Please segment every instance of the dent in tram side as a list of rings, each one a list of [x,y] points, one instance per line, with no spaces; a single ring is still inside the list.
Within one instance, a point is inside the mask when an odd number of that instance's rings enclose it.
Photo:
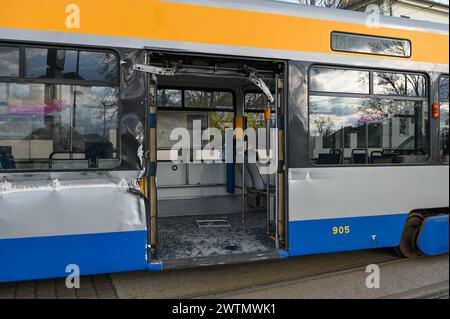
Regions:
[[[146,250],[147,232],[144,200],[129,189],[139,190],[137,180],[140,176],[142,167],[140,155],[144,138],[145,98],[145,82],[141,73],[130,71],[126,63],[121,63],[120,81],[119,118],[119,139],[120,161],[119,167],[112,171],[55,171],[22,173],[4,170],[0,174],[0,282],[67,276],[66,267],[70,264],[79,265],[81,274],[90,274],[147,269]],[[119,52],[120,60],[132,63],[142,63],[144,54],[142,50],[121,50]]]

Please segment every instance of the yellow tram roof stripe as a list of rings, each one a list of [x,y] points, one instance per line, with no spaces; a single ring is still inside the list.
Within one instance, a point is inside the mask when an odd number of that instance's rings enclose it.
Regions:
[[[370,29],[366,25],[268,13],[151,0],[138,0],[130,1],[106,0],[0,0],[2,9],[0,13],[0,27],[4,28],[25,29],[126,37],[201,43],[284,50],[360,56],[354,54],[333,52],[330,48],[330,32],[340,31],[409,39],[412,43],[413,51],[411,61],[449,64],[449,35],[383,27]],[[75,30],[66,28],[65,21],[67,15],[65,11],[66,6],[73,3],[79,5],[81,13],[81,29]]]

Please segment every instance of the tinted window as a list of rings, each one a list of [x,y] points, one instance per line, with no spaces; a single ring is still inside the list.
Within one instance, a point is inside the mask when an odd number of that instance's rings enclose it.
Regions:
[[[115,55],[110,53],[81,51],[79,54],[79,74],[82,79],[92,81],[96,81],[115,82],[117,75],[117,63]]]
[[[8,47],[0,46],[0,77],[19,77],[19,70],[20,52],[19,48],[12,47]]]
[[[369,94],[369,72],[365,71],[338,69],[316,67],[312,69],[310,86],[311,91],[335,92],[344,93],[352,93]]]
[[[25,48],[26,66],[25,75],[29,78],[53,78],[107,82],[115,82],[117,77],[117,64],[116,57],[110,53],[81,51],[53,49],[31,48]]]
[[[2,169],[38,170],[43,169],[71,169],[112,168],[117,165],[118,95],[118,88],[46,84],[28,84],[0,82],[0,163]]]
[[[361,53],[382,55],[404,57],[411,57],[411,45],[410,41],[398,39],[369,36],[332,32],[332,50],[339,51]]]

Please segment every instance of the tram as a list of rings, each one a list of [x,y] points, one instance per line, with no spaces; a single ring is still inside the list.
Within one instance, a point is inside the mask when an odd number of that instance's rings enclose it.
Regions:
[[[382,16],[375,19],[364,13],[263,0],[137,0],[131,1],[89,0],[0,0],[0,282],[63,277],[76,265],[82,275],[141,270],[159,270],[240,263],[343,251],[393,247],[404,257],[448,253],[449,171],[449,25]]]

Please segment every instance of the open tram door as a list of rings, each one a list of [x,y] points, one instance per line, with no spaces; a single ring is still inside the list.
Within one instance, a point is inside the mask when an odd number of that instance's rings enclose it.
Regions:
[[[147,135],[145,147],[145,181],[143,185],[146,201],[148,232],[148,260],[150,269],[184,267],[198,265],[233,263],[280,257],[279,251],[285,249],[284,146],[284,103],[285,63],[278,61],[254,60],[168,52],[148,51],[145,63],[132,65],[135,71],[145,72],[148,92],[147,107]],[[175,129],[181,129],[188,132],[189,140],[195,146],[174,151],[172,142],[168,138]],[[213,129],[222,134],[222,150],[212,149],[205,153],[205,149],[215,138],[204,138],[204,133]],[[195,147],[196,121],[200,123],[198,127],[201,136],[200,149]],[[232,130],[231,141],[227,137],[227,128]],[[256,133],[255,138],[249,133],[251,128]]]

